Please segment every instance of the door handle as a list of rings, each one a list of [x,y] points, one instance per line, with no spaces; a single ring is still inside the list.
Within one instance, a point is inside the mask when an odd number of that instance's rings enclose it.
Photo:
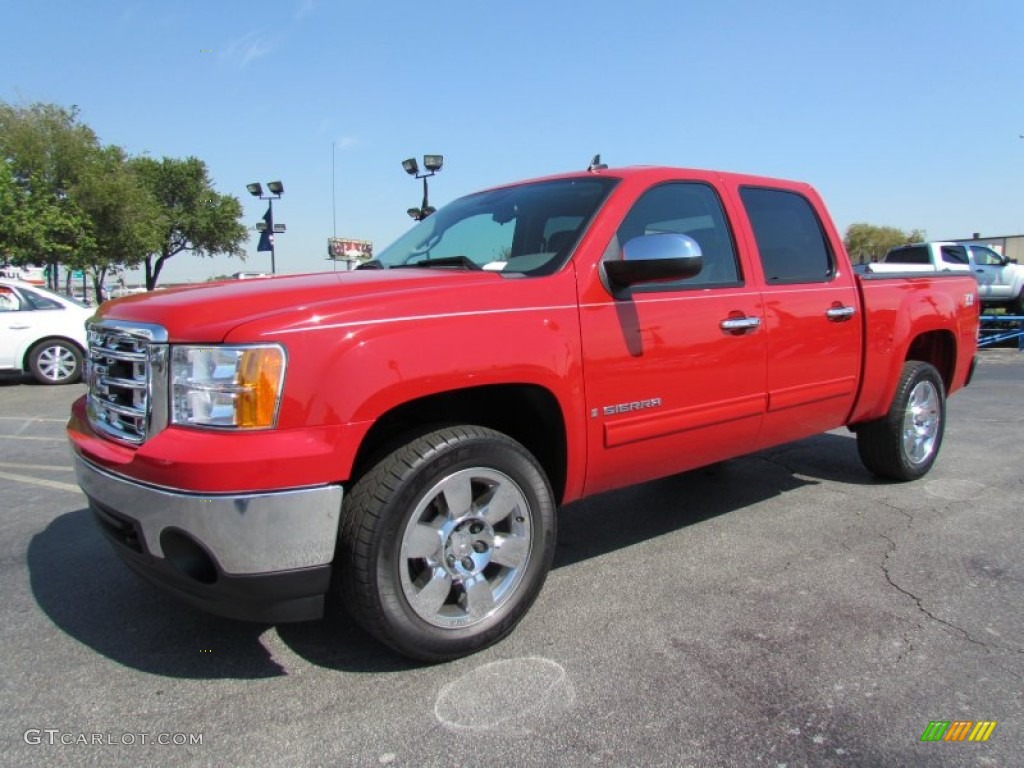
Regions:
[[[746,317],[731,317],[720,322],[720,326],[723,331],[733,334],[738,335],[752,331],[757,329],[762,321],[757,317],[744,316]]]
[[[30,328],[30,325],[25,324],[21,325],[13,324],[8,326],[10,330],[24,330]]]
[[[827,310],[825,314],[829,320],[836,322],[842,322],[851,318],[855,313],[855,307],[841,306],[843,307],[833,307]]]

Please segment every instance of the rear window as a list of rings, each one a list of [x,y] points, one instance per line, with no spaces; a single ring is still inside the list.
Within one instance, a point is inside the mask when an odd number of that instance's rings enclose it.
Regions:
[[[927,246],[910,246],[893,249],[888,252],[884,260],[887,263],[918,264],[930,264],[930,258]]]
[[[969,264],[967,253],[967,249],[963,246],[941,246],[941,257],[943,262],[957,264],[961,264],[965,265]]]
[[[835,271],[833,256],[820,222],[810,202],[799,194],[785,190],[751,187],[743,187],[739,192],[752,226],[766,280],[770,283],[802,283],[825,282],[831,279]]]

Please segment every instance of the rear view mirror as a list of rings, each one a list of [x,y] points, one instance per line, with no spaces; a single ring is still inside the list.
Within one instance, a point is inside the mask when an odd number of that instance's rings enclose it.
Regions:
[[[657,282],[684,279],[696,276],[701,270],[703,263],[702,253],[699,245],[693,238],[679,234],[662,233],[633,237],[622,247],[622,259],[603,262],[609,281],[613,287],[623,288],[640,283]]]

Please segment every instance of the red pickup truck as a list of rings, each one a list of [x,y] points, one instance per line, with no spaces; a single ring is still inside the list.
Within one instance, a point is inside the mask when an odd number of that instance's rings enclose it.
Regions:
[[[505,186],[460,198],[420,223],[357,271],[224,283],[123,298],[103,305],[89,324],[88,393],[74,404],[68,428],[78,477],[100,526],[130,568],[197,607],[233,617],[270,622],[312,619],[336,602],[372,634],[404,655],[434,661],[470,654],[508,634],[535,600],[553,559],[557,506],[584,496],[680,472],[845,425],[855,432],[864,465],[880,477],[909,481],[929,471],[942,444],[946,395],[968,384],[975,360],[979,305],[975,280],[958,274],[855,275],[819,195],[807,184],[734,174],[667,168],[601,168]]]

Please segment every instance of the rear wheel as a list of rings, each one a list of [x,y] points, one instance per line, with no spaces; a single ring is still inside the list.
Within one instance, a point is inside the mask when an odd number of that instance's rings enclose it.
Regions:
[[[860,425],[857,430],[858,449],[862,462],[873,473],[885,478],[904,481],[919,478],[928,472],[937,457],[943,437],[945,421],[945,398],[943,382],[937,370],[927,362],[907,361],[903,367],[897,390],[887,415],[877,420]]]
[[[345,607],[368,632],[404,655],[427,661],[442,661],[470,654],[499,640],[513,630],[538,595],[551,564],[555,540],[555,505],[548,481],[533,456],[517,442],[500,433],[476,425],[440,429],[412,440],[386,457],[359,479],[346,499],[336,567]]]
[[[1010,306],[1010,313],[1019,316],[1024,316],[1024,288]]]
[[[81,379],[83,360],[82,351],[72,342],[59,339],[47,339],[37,344],[29,354],[29,370],[40,383],[50,385],[70,384]]]

